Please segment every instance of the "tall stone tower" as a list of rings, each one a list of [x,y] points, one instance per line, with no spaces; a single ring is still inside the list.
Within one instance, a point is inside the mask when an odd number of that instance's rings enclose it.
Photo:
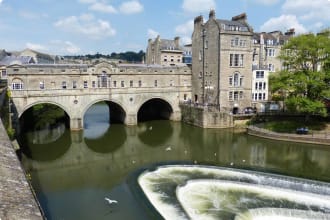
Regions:
[[[245,13],[234,17],[230,20],[217,19],[215,15],[215,11],[211,9],[208,20],[204,23],[202,16],[196,17],[194,21],[194,30],[192,36],[192,93],[193,101],[206,105],[213,105],[218,106],[219,110],[237,113],[246,107],[251,106],[251,87],[252,65],[252,56],[253,52],[252,43],[253,30],[247,22],[247,17]]]

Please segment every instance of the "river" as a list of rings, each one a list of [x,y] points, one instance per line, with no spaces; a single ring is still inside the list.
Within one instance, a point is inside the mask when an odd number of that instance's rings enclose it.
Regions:
[[[281,174],[284,178],[299,177],[298,181],[307,181],[307,184],[314,185],[306,179],[321,181],[315,184],[325,184],[327,191],[330,181],[330,149],[326,146],[277,141],[250,136],[241,131],[230,129],[203,129],[182,123],[164,120],[144,122],[132,127],[119,124],[109,124],[109,113],[106,105],[99,104],[91,107],[86,114],[84,120],[84,131],[78,132],[71,132],[62,125],[44,130],[24,133],[25,140],[21,157],[23,166],[28,174],[39,201],[47,219],[77,219],[81,220],[88,219],[153,219],[162,218],[156,210],[143,192],[143,184],[139,185],[138,177],[142,171],[148,170],[152,173],[159,167],[171,165],[180,167],[184,165],[189,167],[225,170],[242,173],[266,175]],[[324,207],[313,211],[329,214],[330,208]],[[105,197],[117,201],[117,203],[109,204]]]

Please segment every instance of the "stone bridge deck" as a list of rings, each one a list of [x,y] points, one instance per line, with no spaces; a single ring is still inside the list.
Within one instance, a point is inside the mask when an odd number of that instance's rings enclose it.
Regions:
[[[23,170],[6,132],[0,119],[0,220],[21,220],[25,219],[32,220],[38,220],[43,219],[42,215],[37,202],[32,192],[29,184],[26,178]]]

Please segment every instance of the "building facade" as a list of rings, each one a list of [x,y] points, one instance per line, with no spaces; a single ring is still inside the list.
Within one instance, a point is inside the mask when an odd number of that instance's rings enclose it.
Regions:
[[[204,23],[202,16],[196,17],[194,21],[194,30],[192,36],[192,96],[195,103],[206,105],[214,105],[219,107],[219,110],[235,113],[239,113],[246,107],[251,106],[251,97],[252,75],[251,73],[253,48],[252,42],[253,30],[247,22],[247,18],[245,14],[238,15],[229,20],[223,20],[215,18],[215,10],[210,10],[209,19]]]
[[[152,39],[148,39],[148,44],[146,52],[146,64],[149,65],[156,65],[154,64],[165,66],[170,66],[181,65],[183,62],[183,51],[179,44],[180,38],[175,36],[174,40],[163,39],[162,40],[158,34],[157,38],[156,38],[153,42]]]

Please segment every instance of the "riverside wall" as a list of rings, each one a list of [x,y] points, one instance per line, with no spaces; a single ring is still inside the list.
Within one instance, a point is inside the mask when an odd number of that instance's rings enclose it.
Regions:
[[[227,113],[207,108],[209,107],[202,106],[198,106],[186,104],[180,104],[182,119],[183,122],[200,127],[205,128],[227,128],[234,127],[234,121],[232,116]]]
[[[261,128],[254,126],[248,126],[247,131],[248,134],[250,135],[271,139],[285,141],[316,144],[325,145],[329,145],[330,147],[330,133],[325,132],[323,133],[300,134],[279,133],[270,131],[266,129]]]
[[[41,210],[37,201],[34,195],[31,187],[26,177],[25,173],[9,138],[3,124],[0,119],[0,220],[39,220],[44,219]],[[0,103],[1,107],[3,103]]]

